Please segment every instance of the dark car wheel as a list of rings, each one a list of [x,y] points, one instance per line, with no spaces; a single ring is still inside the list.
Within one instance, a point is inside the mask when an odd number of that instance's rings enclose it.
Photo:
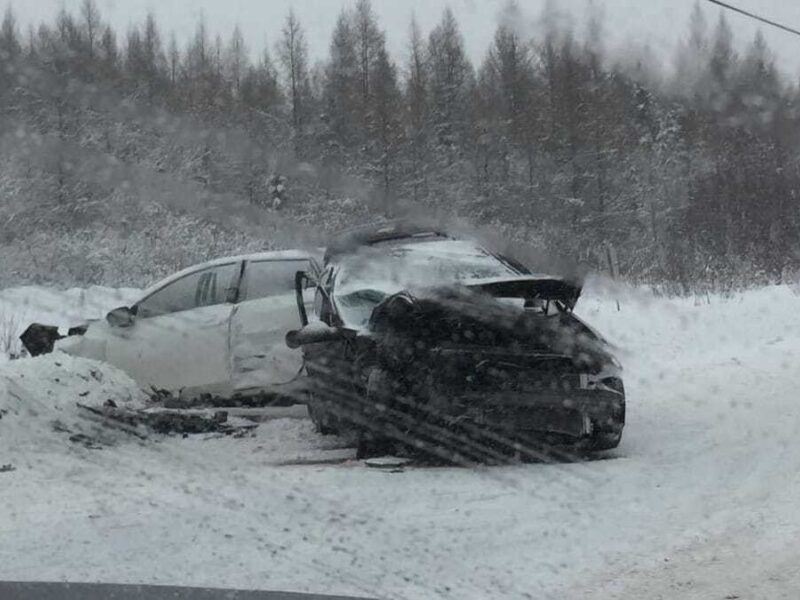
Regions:
[[[356,456],[360,459],[381,455],[391,452],[392,448],[392,443],[389,437],[384,434],[384,427],[381,407],[388,407],[391,402],[391,394],[388,374],[384,370],[377,367],[372,367],[367,376],[365,397],[368,417],[368,421],[358,435]]]
[[[332,435],[338,433],[337,429],[331,422],[330,417],[321,405],[319,399],[310,390],[307,394],[307,407],[310,418],[317,432],[324,435]]]
[[[610,450],[616,448],[620,443],[622,435],[621,431],[617,432],[598,432],[592,435],[588,448],[591,451],[597,451]]]

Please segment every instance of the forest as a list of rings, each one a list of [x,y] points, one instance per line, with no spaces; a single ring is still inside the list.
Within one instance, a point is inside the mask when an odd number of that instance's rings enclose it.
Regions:
[[[568,19],[551,0],[536,18],[539,27],[525,29],[521,6],[512,1],[499,13],[494,40],[478,65],[469,61],[456,14],[448,8],[429,32],[412,20],[405,31],[390,32],[407,38],[405,55],[391,56],[386,46],[387,35],[369,0],[355,1],[335,20],[325,60],[311,61],[302,22],[290,11],[279,36],[262,49],[249,49],[239,28],[222,38],[201,18],[189,43],[181,44],[150,14],[139,24],[119,33],[105,22],[94,0],[84,0],[79,12],[60,11],[53,20],[24,30],[9,7],[0,30],[0,287],[21,283],[143,285],[182,266],[224,254],[319,243],[337,229],[383,218],[414,215],[467,224],[514,248],[536,268],[549,269],[559,260],[602,271],[676,295],[729,290],[795,280],[800,272],[800,161],[800,93],[797,82],[779,71],[763,36],[736,41],[724,14],[696,4],[674,61],[658,61],[646,46],[617,58],[606,51],[608,24],[591,2],[580,19]]]

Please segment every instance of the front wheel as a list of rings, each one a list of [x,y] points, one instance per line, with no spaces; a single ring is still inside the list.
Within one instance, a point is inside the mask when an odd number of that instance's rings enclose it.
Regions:
[[[388,375],[384,370],[377,367],[372,367],[367,374],[366,378],[365,401],[365,409],[362,414],[365,419],[358,436],[356,457],[360,459],[386,454],[391,451],[392,443],[386,431],[387,424],[385,414],[391,402],[391,388]]]
[[[591,451],[597,451],[610,450],[616,448],[621,443],[622,431],[616,432],[598,432],[592,435],[587,449]]]
[[[306,403],[309,416],[317,432],[323,435],[332,435],[338,433],[336,428],[332,425],[328,413],[320,405],[319,400],[310,390],[306,395]]]

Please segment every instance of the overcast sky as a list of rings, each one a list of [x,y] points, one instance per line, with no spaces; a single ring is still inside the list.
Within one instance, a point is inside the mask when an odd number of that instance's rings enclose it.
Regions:
[[[203,14],[211,31],[228,37],[235,24],[239,24],[252,51],[257,52],[267,40],[271,46],[278,37],[285,14],[292,6],[305,27],[312,60],[326,57],[332,28],[341,8],[354,5],[355,0],[96,0],[105,18],[120,31],[125,31],[131,23],[140,21],[149,9],[155,13],[162,28],[175,31],[180,41],[188,40],[199,16]],[[456,13],[463,32],[469,53],[476,63],[482,59],[491,41],[500,11],[508,0],[373,0],[373,5],[386,31],[389,50],[398,58],[404,57],[409,19],[413,12],[424,29],[429,30],[438,21],[445,6],[449,4]],[[686,34],[688,18],[695,0],[593,0],[603,9],[610,51],[622,52],[622,42],[648,43],[662,61],[671,61],[676,43]],[[757,28],[761,27],[782,68],[795,80],[800,76],[800,38],[767,26],[761,26],[740,15],[727,13],[741,50],[752,40]],[[50,20],[62,5],[76,12],[82,0],[0,0],[0,6],[12,5],[23,26],[45,19]],[[800,0],[729,0],[732,4],[800,29]],[[536,20],[546,0],[517,0],[526,15],[531,34],[536,31]],[[586,13],[589,0],[554,0],[558,6],[579,16]],[[715,22],[721,9],[702,0],[710,25]]]

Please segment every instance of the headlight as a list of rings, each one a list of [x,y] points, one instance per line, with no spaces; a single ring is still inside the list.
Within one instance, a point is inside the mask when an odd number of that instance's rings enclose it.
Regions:
[[[618,377],[606,377],[601,380],[601,383],[606,387],[619,394],[624,395],[624,385],[622,379]]]

